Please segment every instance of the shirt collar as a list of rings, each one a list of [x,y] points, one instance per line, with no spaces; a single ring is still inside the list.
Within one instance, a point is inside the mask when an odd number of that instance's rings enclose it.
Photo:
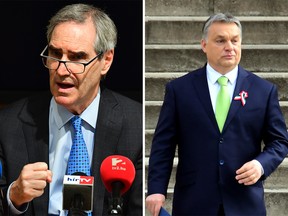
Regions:
[[[56,103],[54,97],[52,97],[51,102],[51,109],[50,111],[52,115],[58,128],[59,129],[63,127],[74,115],[75,114],[70,113],[66,108]],[[99,91],[97,95],[92,102],[79,116],[92,127],[95,129],[96,127],[97,115],[94,113],[98,113],[98,109],[100,101],[100,88]]]
[[[210,82],[214,84],[216,83],[219,77],[223,76],[223,75],[212,68],[209,64],[208,62],[206,68],[207,73],[207,77]],[[228,79],[231,84],[234,84],[236,81],[238,73],[238,66],[236,66],[236,67],[224,75],[228,78]]]

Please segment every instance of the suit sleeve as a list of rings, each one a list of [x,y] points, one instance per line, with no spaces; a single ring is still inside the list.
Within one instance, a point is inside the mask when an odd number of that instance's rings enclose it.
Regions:
[[[256,159],[260,162],[263,167],[264,171],[264,179],[268,177],[278,166],[283,160],[286,156],[288,152],[288,135],[284,117],[282,113],[280,105],[278,99],[278,94],[275,84],[271,90],[270,98],[269,96],[267,109],[266,120],[264,131],[264,148],[262,152]]]
[[[166,196],[167,194],[167,190],[170,177],[173,165],[173,159],[174,159],[177,141],[176,113],[175,100],[175,96],[172,87],[169,82],[166,86],[164,101],[160,113],[153,139],[149,161],[148,178],[148,195],[158,193],[162,194]]]

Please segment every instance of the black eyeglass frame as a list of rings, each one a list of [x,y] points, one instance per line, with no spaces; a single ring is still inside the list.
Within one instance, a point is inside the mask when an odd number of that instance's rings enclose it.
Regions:
[[[48,44],[43,50],[40,55],[42,58],[43,63],[45,67],[51,70],[58,70],[59,67],[62,62],[64,64],[66,68],[69,73],[77,74],[81,74],[85,72],[86,66],[87,66],[91,63],[96,59],[100,57],[103,53],[102,51],[93,58],[87,62],[82,62],[70,61],[66,61],[55,58],[50,56],[44,55],[44,53],[48,47]],[[81,72],[75,72],[77,73],[70,71],[66,64],[66,63],[70,63],[81,64],[84,66],[84,70]],[[58,61],[58,65],[56,69],[52,69],[46,66],[44,58],[48,59],[52,59],[53,60]]]

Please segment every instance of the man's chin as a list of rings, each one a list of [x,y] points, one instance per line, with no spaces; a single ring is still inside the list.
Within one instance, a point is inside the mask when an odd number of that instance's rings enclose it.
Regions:
[[[222,66],[224,67],[222,68],[226,68],[230,70],[231,68],[231,70],[235,68],[237,65],[238,64],[234,61],[225,61],[227,62],[223,62]]]
[[[54,98],[57,104],[61,105],[65,107],[67,107],[71,106],[74,102],[71,97],[62,95],[54,95]]]

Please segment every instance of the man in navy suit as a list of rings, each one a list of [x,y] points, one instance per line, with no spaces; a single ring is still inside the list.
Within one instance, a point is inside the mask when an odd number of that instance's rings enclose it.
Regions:
[[[62,209],[63,193],[63,179],[66,172],[74,131],[70,120],[75,116],[79,116],[83,120],[81,127],[88,152],[91,174],[94,178],[94,191],[92,215],[108,215],[111,195],[105,188],[100,175],[100,165],[105,158],[111,155],[122,155],[129,158],[133,162],[136,172],[134,182],[130,188],[123,196],[123,215],[142,216],[142,107],[140,103],[108,89],[103,86],[101,79],[106,76],[113,61],[117,37],[116,26],[109,16],[100,9],[88,4],[73,4],[66,6],[60,10],[51,18],[47,30],[48,44],[41,54],[44,64],[50,76],[50,93],[20,100],[0,111],[0,160],[3,165],[3,175],[0,180],[1,196],[4,206],[5,215],[67,215],[67,211]]]
[[[165,96],[153,140],[149,163],[148,180],[148,195],[146,199],[146,206],[153,216],[158,215],[159,209],[164,203],[176,149],[178,149],[178,162],[173,199],[172,215],[232,215],[253,216],[266,215],[264,197],[263,182],[277,167],[283,160],[288,152],[288,138],[285,122],[279,104],[276,86],[239,66],[241,55],[242,28],[239,20],[231,15],[219,13],[210,17],[204,24],[201,45],[203,51],[207,57],[207,65],[170,82],[166,86]],[[228,89],[230,100],[230,106],[223,130],[219,129],[215,116],[215,110],[217,95],[220,87],[216,80],[222,76],[228,77]],[[260,148],[263,141],[264,149]]]

